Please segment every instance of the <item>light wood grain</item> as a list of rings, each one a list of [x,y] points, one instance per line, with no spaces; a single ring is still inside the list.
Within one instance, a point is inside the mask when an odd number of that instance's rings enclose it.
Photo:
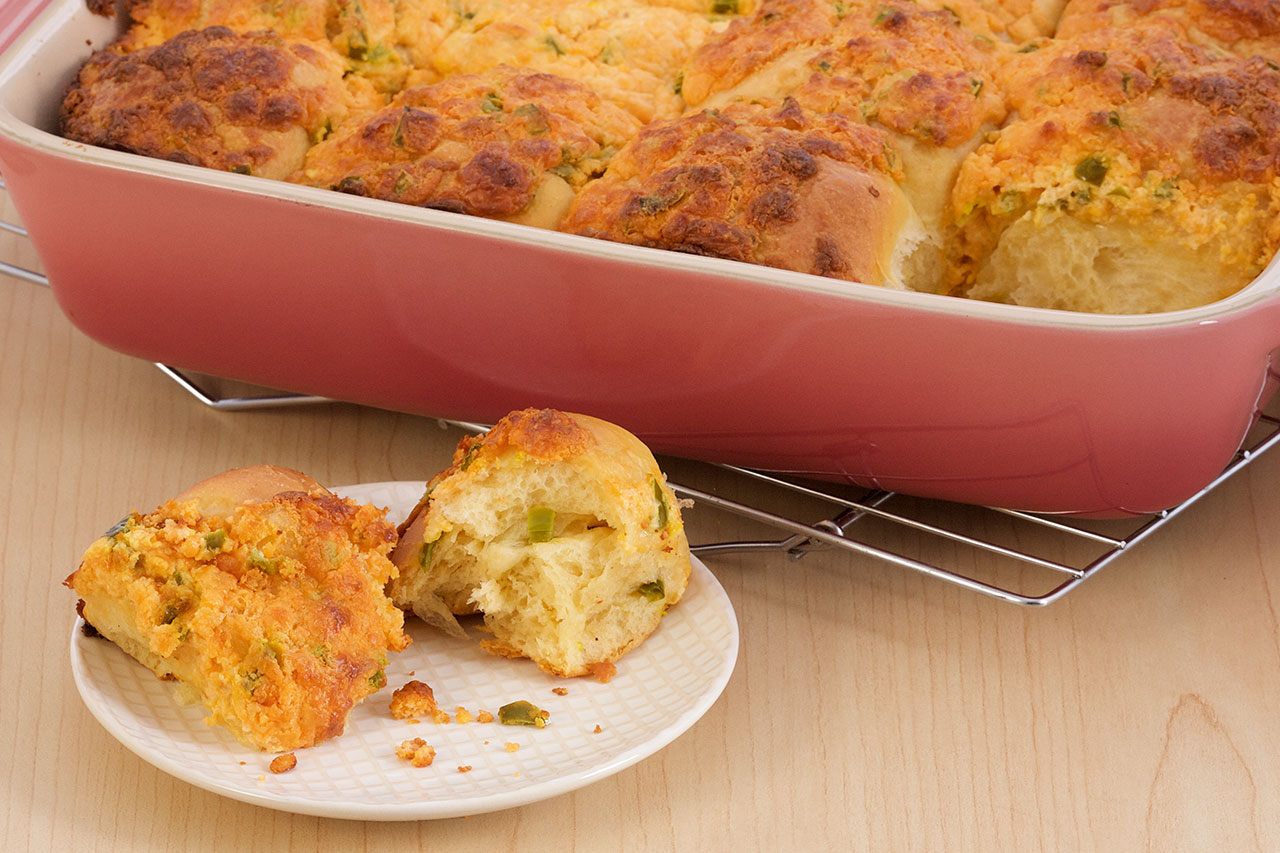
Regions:
[[[132,756],[91,719],[74,690],[66,654],[74,597],[60,585],[89,541],[132,507],[149,507],[201,477],[233,465],[267,461],[301,469],[330,484],[425,478],[443,465],[457,436],[430,420],[349,406],[234,414],[203,409],[149,365],[108,351],[73,330],[45,288],[0,277],[0,564],[2,571],[0,642],[0,849],[6,850],[583,850],[1273,850],[1280,849],[1280,487],[1280,453],[1265,457],[1135,551],[1052,607],[1025,611],[852,555],[818,552],[795,562],[776,555],[725,555],[710,562],[737,608],[742,634],[741,658],[726,692],[701,722],[658,755],[578,792],[524,808],[466,819],[402,824],[359,823],[297,816],[233,802],[176,781]],[[690,537],[700,542],[759,537],[767,531],[703,506],[688,514]],[[29,246],[4,236],[0,257],[34,264]],[[943,545],[929,555],[981,570],[980,559]]]

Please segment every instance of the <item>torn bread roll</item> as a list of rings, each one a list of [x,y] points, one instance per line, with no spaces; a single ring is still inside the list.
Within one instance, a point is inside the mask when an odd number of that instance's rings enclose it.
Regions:
[[[668,608],[681,600],[691,572],[690,557],[678,503],[648,448],[628,431],[595,418],[548,409],[510,413],[483,436],[467,437],[457,446],[452,465],[429,482],[426,494],[403,527],[400,543],[393,554],[400,576],[389,586],[393,600],[447,633],[463,636],[455,615],[482,613],[490,637],[481,644],[493,654],[530,658],[543,670],[560,676],[607,675],[617,659],[652,633]]]

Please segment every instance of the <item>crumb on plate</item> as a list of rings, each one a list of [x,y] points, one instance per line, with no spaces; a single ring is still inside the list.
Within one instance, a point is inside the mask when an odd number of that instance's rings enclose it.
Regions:
[[[415,767],[426,767],[433,763],[436,753],[435,749],[420,738],[403,741],[396,750],[396,756],[408,762]]]
[[[390,709],[392,716],[398,719],[406,719],[434,715],[438,709],[432,688],[421,681],[413,680],[407,682],[400,688],[394,691],[390,704]]]
[[[286,772],[295,768],[297,764],[297,759],[294,753],[291,752],[278,755],[270,762],[269,768],[272,773],[278,774]]]

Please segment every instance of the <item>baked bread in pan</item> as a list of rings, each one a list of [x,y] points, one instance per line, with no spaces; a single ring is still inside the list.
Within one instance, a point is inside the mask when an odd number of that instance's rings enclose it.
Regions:
[[[393,558],[400,572],[390,585],[391,598],[431,624],[454,635],[464,635],[454,615],[483,613],[486,650],[504,656],[530,658],[543,670],[566,678],[591,673],[607,678],[614,661],[654,632],[666,610],[681,600],[692,570],[678,502],[646,445],[621,428],[598,419],[546,409],[511,412],[484,435],[463,438],[450,467],[429,481],[424,497],[404,525]]]
[[[231,470],[201,483],[146,514],[133,513],[87,549],[77,570],[65,581],[81,598],[80,612],[88,624],[162,678],[180,680],[189,697],[207,706],[211,721],[227,727],[239,740],[263,750],[281,751],[310,746],[342,733],[350,708],[384,685],[388,652],[404,650],[410,640],[403,632],[403,616],[383,590],[396,571],[388,557],[397,537],[381,510],[340,499],[303,474],[269,465]]]
[[[1271,0],[717,0],[199,0],[140,0],[131,7],[132,27],[107,53],[95,54],[66,95],[62,131],[79,141],[367,195],[644,245],[746,261],[877,285],[1073,311],[1144,313],[1192,307],[1232,294],[1260,272],[1276,252],[1278,158],[1274,115],[1280,108],[1280,13]],[[290,70],[283,81],[257,79],[251,62],[227,65],[244,79],[222,92],[195,85],[210,57],[232,49],[230,29]],[[775,155],[800,140],[818,168],[803,179]],[[263,92],[263,110],[244,110],[250,98],[236,87]],[[299,108],[265,110],[287,95]],[[281,38],[269,46],[263,27]]]

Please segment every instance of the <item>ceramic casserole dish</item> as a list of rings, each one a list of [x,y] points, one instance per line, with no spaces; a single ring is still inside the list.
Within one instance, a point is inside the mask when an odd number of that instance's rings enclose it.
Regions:
[[[0,170],[47,271],[59,307],[82,332],[114,350],[200,372],[411,413],[491,422],[513,408],[537,404],[588,413],[626,425],[660,452],[871,485],[922,496],[1040,511],[1115,515],[1160,510],[1193,495],[1226,466],[1280,379],[1274,360],[1280,341],[1280,270],[1274,262],[1253,284],[1225,300],[1196,309],[1145,316],[1086,315],[882,289],[729,261],[617,244],[96,149],[55,135],[59,99],[80,63],[119,33],[117,21],[89,14],[82,0],[18,1],[0,7],[0,39],[11,40],[0,59]]]

